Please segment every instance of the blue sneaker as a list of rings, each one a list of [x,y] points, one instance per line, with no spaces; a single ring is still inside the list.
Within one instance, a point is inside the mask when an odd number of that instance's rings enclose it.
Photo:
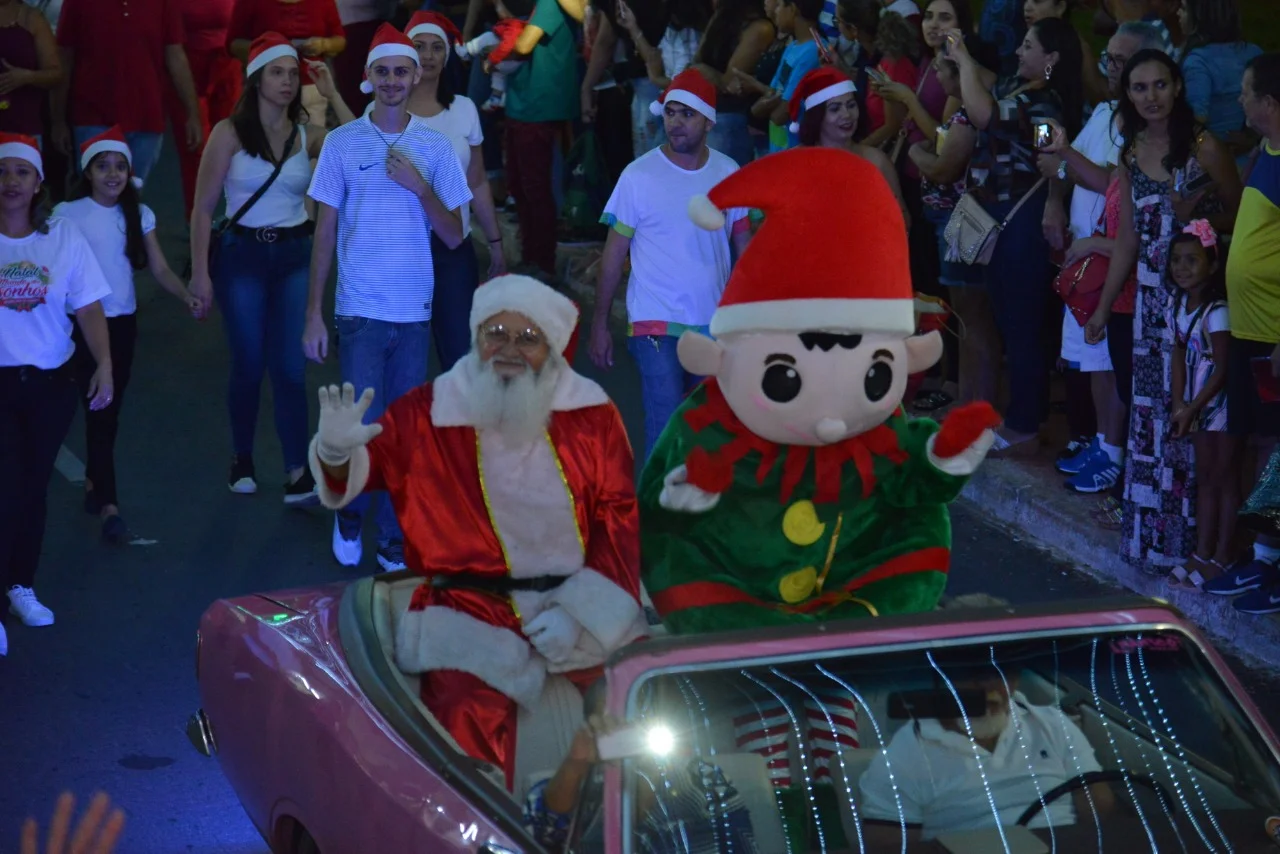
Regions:
[[[1205,592],[1215,595],[1232,596],[1269,586],[1280,581],[1280,569],[1268,562],[1249,557],[1235,562],[1220,575],[1205,582],[1201,589]]]
[[[1121,467],[1117,464],[1099,447],[1086,452],[1084,465],[1079,472],[1069,478],[1065,484],[1067,488],[1075,492],[1085,494],[1094,494],[1104,492],[1113,488],[1121,473]]]
[[[1280,613],[1280,583],[1271,583],[1240,597],[1233,602],[1233,608],[1238,612],[1251,615],[1263,615]]]
[[[1069,475],[1075,475],[1081,472],[1088,462],[1091,455],[1096,451],[1101,453],[1100,443],[1095,435],[1088,446],[1073,456],[1057,461],[1056,467],[1059,472]]]

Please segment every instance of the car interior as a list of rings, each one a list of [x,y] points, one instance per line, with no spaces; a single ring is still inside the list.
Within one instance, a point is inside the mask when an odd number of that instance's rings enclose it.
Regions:
[[[1275,850],[1264,827],[1269,816],[1280,814],[1280,763],[1195,640],[1172,628],[1115,627],[1053,637],[973,639],[941,647],[926,640],[891,649],[851,649],[793,661],[745,659],[728,665],[650,672],[632,688],[628,722],[671,732],[669,755],[637,755],[622,762],[623,851],[738,851],[728,838],[708,848],[693,844],[699,821],[714,835],[727,807],[710,796],[698,814],[681,816],[690,833],[655,844],[649,814],[663,808],[665,772],[695,757],[728,780],[760,852],[915,850],[1028,854],[1085,838],[1091,850],[1216,851]],[[1103,777],[1071,780],[1054,798],[1101,784],[1115,793],[1116,810],[1100,819],[1076,814],[1074,823],[1087,835],[1075,837],[1060,825],[1048,836],[1045,806],[1013,829],[948,829],[942,826],[927,846],[869,846],[860,831],[861,778],[901,728],[927,718],[978,719],[987,709],[959,675],[977,667],[996,675],[1019,704],[1057,709],[1084,734]],[[395,668],[392,639],[419,578],[396,572],[350,586],[343,608],[343,642],[355,674],[382,712],[431,764],[448,769],[504,828],[520,838],[520,805],[530,783],[558,768],[583,717],[581,695],[561,677],[549,679],[539,708],[520,711],[515,793],[506,791],[498,770],[464,756],[420,701],[418,677]],[[602,774],[586,783],[567,851],[601,852]],[[821,724],[851,707],[854,720],[821,763],[813,739],[823,739]],[[787,733],[764,750],[744,733],[755,715],[762,730]],[[799,812],[779,794],[793,789]],[[827,698],[844,695],[848,704],[835,709]],[[969,784],[981,792],[984,782],[976,774]]]

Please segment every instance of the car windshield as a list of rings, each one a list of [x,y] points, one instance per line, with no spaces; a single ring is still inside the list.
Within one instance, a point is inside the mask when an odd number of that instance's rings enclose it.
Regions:
[[[1176,629],[1067,631],[1031,638],[923,642],[906,648],[854,650],[653,670],[632,685],[627,718],[648,735],[649,750],[623,763],[621,797],[624,852],[892,852],[918,850],[962,852],[1115,851],[1233,851],[1267,845],[1268,817],[1280,814],[1280,775],[1275,756],[1192,637]]]

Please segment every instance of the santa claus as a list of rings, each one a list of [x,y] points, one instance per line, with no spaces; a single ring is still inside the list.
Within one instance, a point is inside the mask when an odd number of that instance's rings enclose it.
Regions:
[[[376,423],[363,423],[374,390],[356,399],[353,386],[321,388],[319,430],[310,447],[310,461],[324,506],[339,509],[364,490],[387,490],[403,527],[408,567],[425,578],[399,623],[395,644],[396,665],[408,673],[422,673],[422,701],[469,754],[502,767],[512,783],[517,704],[534,705],[548,673],[563,673],[583,688],[611,652],[642,635],[646,627],[638,597],[639,544],[633,455],[619,412],[597,384],[572,370],[563,356],[579,318],[572,301],[530,277],[509,275],[493,279],[476,291],[470,321],[475,337],[472,351],[451,370],[393,403]]]

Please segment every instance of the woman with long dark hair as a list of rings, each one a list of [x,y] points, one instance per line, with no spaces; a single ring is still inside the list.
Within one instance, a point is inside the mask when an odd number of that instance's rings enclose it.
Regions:
[[[473,334],[468,321],[473,293],[481,280],[473,241],[469,239],[473,211],[486,237],[490,253],[486,280],[507,272],[501,233],[481,150],[483,136],[478,109],[470,99],[454,91],[453,76],[444,73],[460,35],[450,20],[436,12],[416,12],[404,29],[418,51],[422,76],[409,95],[407,112],[424,120],[431,128],[447,137],[457,153],[473,197],[470,207],[462,208],[464,239],[456,249],[451,249],[433,232],[431,236],[431,253],[434,272],[431,329],[442,370],[448,370],[470,350]]]
[[[983,71],[967,50],[963,32],[953,31],[947,35],[948,52],[960,68],[961,98],[967,117],[980,134],[967,172],[966,191],[998,222],[1010,219],[999,235],[993,256],[983,271],[983,278],[1005,348],[1009,375],[1010,401],[995,446],[995,453],[1036,449],[1039,429],[1047,414],[1050,356],[1043,333],[1051,275],[1051,248],[1040,228],[1048,193],[1036,165],[1035,124],[1053,119],[1066,126],[1070,138],[1077,136],[1083,119],[1080,42],[1074,30],[1059,18],[1046,18],[1031,27],[1018,50],[1018,73],[999,79],[990,91],[983,82]]]
[[[1099,66],[1098,59],[1089,43],[1080,35],[1080,40],[1082,59],[1081,72],[1087,102],[1094,104],[1109,101],[1111,97],[1106,77]],[[1024,22],[1029,27],[1046,18],[1056,18],[1070,22],[1070,17],[1077,4],[1072,0],[1025,0],[1023,7]]]
[[[764,0],[721,0],[705,31],[695,62],[707,78],[716,84],[718,89],[717,120],[708,135],[707,142],[710,147],[728,155],[741,166],[754,158],[754,148],[749,127],[751,98],[743,94],[743,78],[753,82],[753,73],[761,58],[776,38],[776,30],[766,14]]]
[[[276,427],[282,448],[287,476],[283,501],[291,505],[315,503],[314,482],[305,463],[308,438],[308,405],[305,390],[305,358],[300,346],[305,318],[312,229],[305,207],[306,194],[326,131],[303,110],[298,53],[279,33],[265,33],[252,43],[243,93],[231,117],[213,128],[202,159],[191,221],[192,291],[208,309],[215,297],[222,312],[232,358],[228,399],[234,451],[227,483],[232,492],[249,495],[257,491],[253,451],[263,374],[271,375]],[[318,86],[343,123],[352,118],[322,63],[310,64]],[[225,191],[227,216],[238,221],[225,224],[214,234],[212,214]],[[247,205],[281,163],[279,175],[252,205]],[[210,264],[210,249],[216,253],[216,262]]]
[[[1172,405],[1170,361],[1175,337],[1168,324],[1173,296],[1164,279],[1170,240],[1192,219],[1208,218],[1218,232],[1230,232],[1242,191],[1234,162],[1226,148],[1198,124],[1186,97],[1179,65],[1161,50],[1147,49],[1134,54],[1122,72],[1117,110],[1118,126],[1125,131],[1119,162],[1120,226],[1098,308],[1086,324],[1086,339],[1091,343],[1102,340],[1130,270],[1137,264],[1137,287],[1133,317],[1133,370],[1124,488],[1121,555],[1126,561],[1162,575],[1183,562],[1195,549],[1195,468],[1191,444],[1173,440],[1169,428]]]
[[[81,148],[80,173],[67,201],[55,207],[54,215],[71,220],[85,236],[113,293],[101,302],[107,318],[114,378],[114,400],[101,410],[87,409],[85,416],[86,446],[85,511],[100,517],[102,539],[118,545],[129,540],[128,528],[120,514],[114,455],[120,414],[131,373],[138,330],[133,272],[147,268],[163,288],[184,302],[195,318],[203,315],[203,304],[191,294],[167,263],[156,234],[156,216],[142,201],[132,173],[132,153],[118,125],[86,141]],[[77,348],[71,364],[83,393],[87,393],[97,366],[80,332],[72,331]]]
[[[0,485],[0,582],[8,598],[8,610],[28,626],[53,625],[54,613],[37,599],[33,587],[43,541],[47,513],[46,496],[55,461],[76,410],[78,393],[70,365],[75,347],[71,330],[77,324],[97,364],[87,392],[90,408],[98,411],[112,403],[113,377],[107,322],[100,302],[112,293],[85,238],[71,221],[50,217],[50,196],[43,184],[43,164],[36,141],[32,137],[0,133],[0,437],[0,470],[5,473]]]

